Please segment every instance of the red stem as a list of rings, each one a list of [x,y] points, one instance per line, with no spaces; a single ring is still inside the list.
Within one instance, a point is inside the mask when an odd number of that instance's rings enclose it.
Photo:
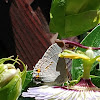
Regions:
[[[62,40],[62,42],[64,42],[66,44],[71,44],[85,49],[89,49],[89,47],[87,46],[85,46],[79,43],[70,41],[68,40]],[[93,50],[99,50],[100,48],[100,47],[92,47]]]

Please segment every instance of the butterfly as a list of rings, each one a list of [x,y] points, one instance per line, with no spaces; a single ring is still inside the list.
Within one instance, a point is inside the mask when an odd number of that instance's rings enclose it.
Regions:
[[[57,45],[57,43],[52,44],[48,49],[47,49],[42,58],[38,61],[33,70],[33,78],[34,82],[38,83],[37,84],[42,82],[43,84],[44,82],[43,86],[35,87],[28,88],[27,92],[23,92],[22,95],[24,97],[28,97],[35,98],[37,100],[47,100],[52,98],[52,96],[56,96],[53,98],[56,98],[57,95],[61,93],[66,92],[60,88],[54,88],[53,85],[61,85],[68,80],[67,71],[66,63],[68,63],[68,61],[63,58],[59,58],[58,55],[58,54],[62,52],[62,48]],[[54,100],[55,100],[55,99],[51,99]]]
[[[60,58],[59,59],[58,54],[62,52],[62,48],[57,45],[57,43],[52,44],[48,49],[47,49],[42,58],[38,61],[33,70],[33,77],[35,81],[37,80],[41,80],[41,82],[48,83],[60,84],[66,81],[67,81],[66,67],[66,63],[64,58]]]

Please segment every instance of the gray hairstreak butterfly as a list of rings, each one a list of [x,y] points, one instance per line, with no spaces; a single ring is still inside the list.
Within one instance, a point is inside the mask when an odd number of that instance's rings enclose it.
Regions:
[[[66,63],[65,59],[64,58],[60,58],[59,59],[58,54],[62,52],[62,48],[61,48],[55,43],[51,45],[44,54],[42,58],[38,61],[33,70],[33,76],[34,80],[36,83],[40,83],[40,81],[44,82],[44,85],[42,86],[30,88],[28,88],[27,92],[23,92],[22,95],[24,97],[28,97],[35,98],[37,100],[46,100],[51,99],[52,96],[54,95],[56,96],[62,92],[64,92],[64,90],[55,88],[55,89],[50,85],[60,85],[68,80],[67,74]],[[52,100],[56,100],[54,99],[52,99]]]
[[[61,48],[55,43],[51,45],[44,54],[43,56],[38,62],[35,66],[33,72],[33,77],[35,80],[35,81],[39,79],[43,82],[46,83],[52,83],[56,84],[55,83],[59,84],[65,82],[67,80],[66,67],[65,59],[61,58],[58,57],[58,54],[62,52],[62,48]]]

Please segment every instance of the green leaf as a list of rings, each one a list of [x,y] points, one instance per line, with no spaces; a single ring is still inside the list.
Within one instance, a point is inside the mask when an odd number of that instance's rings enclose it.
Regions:
[[[100,25],[97,26],[97,27],[92,30],[93,31],[89,33],[84,39],[81,43],[82,44],[86,46],[93,47],[99,47],[100,45]],[[81,74],[82,76],[82,69],[83,69],[82,65],[82,61],[79,59],[75,60],[73,60],[72,65],[72,71],[71,69],[72,77],[73,79],[77,79]],[[97,73],[100,73],[99,71],[96,71],[96,74],[95,71],[96,70],[95,67],[98,63],[99,62],[95,62],[93,65],[91,72],[91,74],[98,76],[100,76],[100,74]],[[98,50],[93,51],[95,52],[95,55],[100,55],[100,51]],[[84,52],[85,50],[86,49],[78,48],[75,50],[80,50]],[[97,79],[96,77],[95,79]],[[100,78],[99,79],[100,81]]]
[[[51,8],[51,13],[50,11],[51,14],[49,15],[51,15],[50,19],[51,17],[50,22],[50,31],[52,32],[65,33],[64,26],[65,28],[65,8],[66,0],[61,0],[63,1],[59,0],[53,0]]]
[[[94,68],[91,72],[91,74],[93,74],[97,77],[92,78],[92,82],[98,87],[100,88],[100,69],[96,69],[96,67],[94,67]]]
[[[26,77],[23,87],[23,91],[25,89],[32,80],[33,78],[33,70],[29,70],[31,71],[27,71]]]
[[[82,1],[78,0],[65,0],[66,2],[66,13],[69,14],[67,15],[72,14],[70,15],[75,14],[87,11],[92,10],[97,10],[100,6],[100,1],[98,0],[93,1],[95,0],[80,0]]]
[[[82,34],[88,31],[90,30],[88,29],[91,29],[97,25],[99,21],[99,17],[96,10],[90,10],[92,11],[88,11],[81,13],[77,14],[69,15],[64,18],[66,18],[65,23],[65,34],[62,34],[64,37],[75,36]]]
[[[100,14],[98,10],[100,7],[100,1],[98,0],[94,1],[88,0],[80,0],[82,1],[78,0],[53,0],[52,3],[50,13],[51,17],[50,15],[50,22],[49,27],[50,25],[50,31],[55,33],[58,32],[60,37],[65,38],[73,36],[76,36],[84,33],[85,32],[86,32],[95,27],[100,21],[99,18],[100,20]]]

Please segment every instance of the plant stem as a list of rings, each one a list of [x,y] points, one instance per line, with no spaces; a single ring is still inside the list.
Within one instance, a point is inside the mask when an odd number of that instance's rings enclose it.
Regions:
[[[85,46],[79,43],[67,40],[61,40],[66,44],[71,44],[75,46],[80,47],[85,49],[89,49],[89,47],[87,46]],[[90,47],[94,50],[100,50],[100,47]]]
[[[83,60],[83,66],[84,70],[83,74],[83,78],[88,79],[89,79],[90,73],[91,68],[93,63],[91,60]]]

